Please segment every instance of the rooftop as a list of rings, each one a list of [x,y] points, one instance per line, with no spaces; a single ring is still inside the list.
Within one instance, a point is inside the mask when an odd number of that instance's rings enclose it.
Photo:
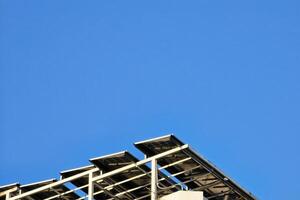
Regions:
[[[41,200],[62,199],[66,200],[95,199],[131,199],[137,200],[148,199],[157,199],[161,197],[181,190],[202,191],[205,197],[212,200],[230,199],[245,200],[255,200],[256,198],[249,192],[244,189],[230,178],[214,165],[200,155],[189,146],[177,138],[173,134],[138,142],[133,145],[145,155],[144,160],[140,160],[127,151],[123,151],[95,158],[90,159],[91,165],[76,168],[60,172],[61,180],[52,179],[24,185],[18,183],[2,186],[0,186],[0,200],[13,200],[20,199]]]

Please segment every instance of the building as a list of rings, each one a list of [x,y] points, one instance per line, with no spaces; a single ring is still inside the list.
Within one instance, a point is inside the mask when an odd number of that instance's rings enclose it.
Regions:
[[[85,199],[92,200],[112,200],[116,199],[123,200],[145,200],[149,199],[154,200],[257,200],[254,196],[241,187],[212,164],[201,156],[187,144],[185,144],[173,135],[169,135],[135,143],[135,147],[139,149],[145,156],[143,160],[139,160],[133,155],[127,151],[124,151],[96,158],[90,159],[91,164],[87,166],[82,167],[60,172],[61,177],[59,180],[53,179],[35,183],[24,185],[17,183],[0,187],[0,200],[15,200],[19,199],[26,200],[81,200]]]

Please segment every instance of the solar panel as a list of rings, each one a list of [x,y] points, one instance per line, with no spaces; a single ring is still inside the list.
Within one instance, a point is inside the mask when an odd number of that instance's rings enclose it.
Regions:
[[[19,187],[20,184],[18,183],[13,183],[11,184],[0,186],[0,193],[1,193],[8,190],[18,187]]]
[[[194,151],[190,148],[189,148],[167,156],[162,158],[157,161],[160,166],[169,165],[169,164],[178,162],[180,163],[176,164],[164,169],[171,174],[175,174],[178,179],[188,187],[188,189],[195,190],[204,191],[205,196],[210,199],[217,199],[222,196],[229,195],[232,199],[236,198],[240,198],[248,200],[255,200],[255,197],[243,189],[234,182],[229,178],[222,173],[219,169]],[[171,149],[184,145],[185,144],[173,135],[168,135],[161,137],[135,143],[135,146],[140,150],[148,157],[153,156]],[[190,158],[184,162],[179,162],[181,160],[187,159]]]
[[[81,168],[76,168],[68,170],[67,170],[60,172],[61,177],[63,178],[67,178],[75,175],[89,170],[95,168],[95,166],[93,165],[87,165],[89,166],[79,167]],[[88,184],[88,176],[83,176],[85,177],[81,177],[70,182],[73,184],[78,187],[80,187]],[[81,190],[86,191],[87,191],[87,188],[84,188]]]
[[[50,189],[34,194],[23,199],[46,199],[54,196],[58,196],[56,198],[52,198],[50,199],[56,200],[60,199],[67,200],[73,200],[79,198],[79,196],[75,193],[71,191],[67,187],[63,185],[59,185]],[[55,179],[49,179],[51,180],[47,180],[39,182],[24,185],[20,185],[19,183],[12,184],[0,187],[0,193],[4,192],[8,190],[15,189],[14,191],[10,193],[11,198],[12,197],[22,193],[30,191],[49,184],[58,181]],[[0,200],[5,200],[5,196],[0,196]],[[68,193],[64,195],[59,195],[64,193]]]
[[[122,184],[118,184],[118,193],[112,193],[116,196],[120,198],[126,198],[133,199],[140,198],[146,196],[148,197],[150,193],[150,187],[151,177],[150,173],[151,169],[146,165],[142,165],[137,168],[135,168],[121,172],[104,180],[113,185],[114,183],[122,182]],[[103,173],[109,172],[120,168],[130,164],[140,161],[130,153],[126,151],[116,153],[96,158],[90,160],[93,164],[103,171]],[[164,178],[165,179],[160,183],[166,187],[172,186],[174,183],[161,173],[159,173],[158,178],[160,179]],[[175,187],[165,191],[165,193],[170,193],[177,189]],[[125,192],[129,190],[131,192]]]
[[[73,176],[89,170],[97,168],[93,165],[83,166],[85,167],[76,168],[60,172],[62,178],[66,178],[71,177]],[[70,182],[86,194],[88,194],[88,179],[89,179],[88,175],[87,175],[71,181]],[[95,194],[94,199],[99,200],[97,199],[102,199],[107,198],[107,195],[104,193],[100,191],[102,190],[98,187],[95,187],[94,190]],[[98,183],[98,185],[105,187],[108,185],[106,183],[104,186],[102,182]],[[100,171],[96,172],[95,171],[94,175],[100,175]]]
[[[70,189],[63,185],[59,185],[50,189],[34,194],[30,196],[33,199],[45,199],[58,195],[56,198],[52,198],[55,200],[59,200],[61,199],[68,200],[73,200],[79,198],[79,197],[76,193],[72,192],[70,192],[64,195],[59,195],[70,191],[68,190]],[[30,191],[57,181],[56,179],[49,179],[51,180],[47,180],[43,181],[20,186],[20,190],[23,192],[21,193],[25,192]]]
[[[13,196],[17,194],[18,193],[16,193],[19,188],[20,184],[18,183],[13,183],[11,184],[0,186],[0,200],[4,200],[6,199],[5,192],[9,190],[9,191],[13,191],[11,193],[11,196]]]

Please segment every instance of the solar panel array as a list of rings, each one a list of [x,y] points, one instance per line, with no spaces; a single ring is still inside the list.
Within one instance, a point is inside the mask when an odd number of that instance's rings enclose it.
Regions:
[[[51,189],[38,193],[32,195],[25,198],[23,199],[36,200],[42,200],[51,199],[51,197],[70,191],[70,192],[64,195],[63,198],[65,200],[72,200],[80,198],[76,193],[72,192],[69,188],[64,185],[59,185],[59,186],[51,188]],[[47,180],[39,182],[23,185],[18,184],[14,184],[10,186],[2,186],[0,189],[0,193],[10,189],[15,189],[14,193],[13,191],[11,195],[12,196],[16,196],[22,192],[25,192],[30,191],[49,184],[53,183],[57,181],[56,179],[49,179],[51,180]],[[0,200],[5,200],[6,198],[7,197],[1,195]],[[63,199],[58,196],[59,197],[54,199]]]
[[[151,195],[151,169],[146,161],[141,163],[137,158],[127,151],[123,151],[117,153],[90,159],[91,165],[60,172],[61,180],[52,179],[41,182],[26,185],[14,184],[0,187],[0,200],[12,199],[43,200],[61,200],[74,200],[87,199],[89,191],[89,172],[92,172],[93,177],[101,177],[93,181],[93,198],[97,200],[124,199],[131,200],[150,199]],[[165,136],[135,143],[135,146],[148,158],[157,156],[158,171],[157,180],[157,187],[158,197],[173,193],[180,190],[204,191],[205,198],[215,200],[220,200],[225,198],[229,200],[256,200],[254,196],[242,188],[213,165],[189,147],[172,152],[173,149],[186,145],[173,135]]]

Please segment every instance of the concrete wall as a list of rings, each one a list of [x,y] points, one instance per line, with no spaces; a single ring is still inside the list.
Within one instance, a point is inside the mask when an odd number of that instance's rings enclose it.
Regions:
[[[179,191],[162,197],[158,200],[205,200],[207,199],[203,196],[203,192],[199,191]]]

